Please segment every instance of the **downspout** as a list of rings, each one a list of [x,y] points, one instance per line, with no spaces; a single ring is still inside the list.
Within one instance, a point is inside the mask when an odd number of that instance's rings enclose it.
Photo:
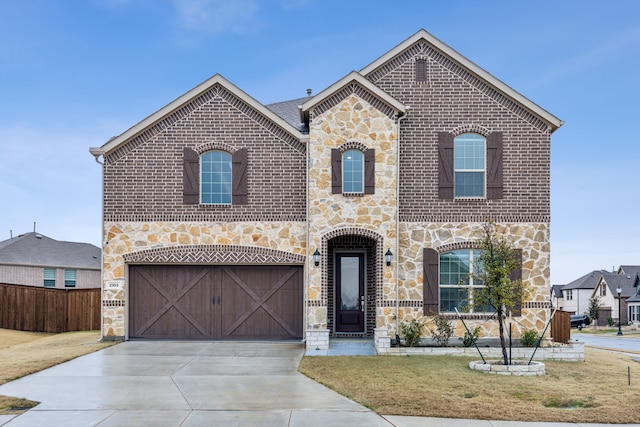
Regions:
[[[310,219],[309,215],[310,211],[310,199],[309,195],[310,177],[309,171],[311,166],[310,151],[310,122],[307,127],[309,132],[305,141],[304,139],[300,142],[306,142],[306,166],[305,170],[306,178],[305,192],[306,202],[306,214],[305,218],[306,234],[306,269],[306,277],[303,295],[304,300],[303,305],[304,315],[303,324],[303,329],[304,335],[302,340],[306,348],[306,341],[307,337],[306,332],[309,327],[308,321],[309,309],[309,302],[308,291],[309,291],[312,263],[312,257],[310,237]],[[304,115],[302,109],[302,105],[298,106],[301,122],[304,123],[305,121]]]
[[[104,156],[105,152],[101,148],[91,147],[89,151],[93,155],[96,162],[101,165],[101,221],[100,240],[101,244],[100,251],[101,249],[100,284],[101,294],[100,305],[100,320],[101,324],[100,329],[100,334],[101,340],[104,340],[104,316],[102,310],[104,295],[104,237],[105,239],[104,232]],[[98,159],[102,156],[103,160],[102,162]]]
[[[396,142],[397,140],[396,157],[396,200],[395,223],[396,234],[395,245],[396,260],[395,265],[395,282],[396,304],[396,312],[395,319],[396,317],[395,332],[396,336],[399,335],[399,275],[399,266],[400,254],[399,250],[400,246],[399,225],[399,213],[400,205],[399,201],[400,191],[400,134],[401,129],[400,126],[400,121],[406,118],[409,110],[407,105],[405,115],[397,115],[397,135]]]

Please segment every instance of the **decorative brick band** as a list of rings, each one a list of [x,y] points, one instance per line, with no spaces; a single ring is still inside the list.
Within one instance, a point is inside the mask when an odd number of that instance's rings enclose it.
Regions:
[[[423,300],[402,300],[398,302],[398,307],[410,307],[419,308],[423,307]],[[396,300],[385,299],[377,301],[377,306],[384,307],[396,307]]]
[[[522,305],[523,308],[532,309],[551,309],[552,305],[550,301],[531,301],[527,302],[524,302]]]
[[[326,299],[324,300],[307,300],[307,305],[310,307],[323,307],[327,305],[327,303]]]
[[[466,125],[458,126],[450,131],[451,135],[457,136],[464,133],[475,133],[483,135],[486,138],[491,132],[490,130],[482,126],[475,124],[468,124]]]
[[[415,223],[426,222],[436,223],[459,222],[477,222],[484,223],[492,221],[495,222],[520,223],[550,223],[550,217],[545,215],[535,216],[499,215],[494,215],[490,214],[484,215],[448,215],[426,214],[422,215],[416,214],[399,214],[399,222],[411,222]],[[488,204],[486,199],[474,201],[466,200],[461,202],[484,204]]]
[[[102,303],[103,307],[124,307],[125,305],[125,301],[123,300],[102,300]]]
[[[477,248],[477,243],[473,242],[464,241],[458,242],[442,245],[435,248],[434,249],[440,253],[443,253],[456,250],[463,249],[470,249]]]
[[[194,151],[200,155],[208,151],[217,150],[226,151],[224,152],[233,153],[239,149],[224,142],[217,141],[208,142],[194,147]]]
[[[306,256],[267,248],[232,245],[183,245],[148,249],[123,255],[125,263],[177,264],[193,264],[197,263],[216,264],[304,264]]]
[[[107,214],[104,218],[106,222],[228,222],[306,222],[305,214],[251,214],[247,213],[229,214],[222,213],[212,212],[192,214]],[[220,205],[199,205],[203,208],[219,209]]]
[[[360,142],[355,140],[351,140],[346,142],[338,147],[337,148],[341,151],[339,152],[344,153],[349,150],[354,149],[358,150],[363,152],[367,150],[369,147]]]

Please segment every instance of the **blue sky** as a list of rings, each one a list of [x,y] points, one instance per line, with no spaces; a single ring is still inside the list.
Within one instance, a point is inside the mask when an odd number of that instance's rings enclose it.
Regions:
[[[119,134],[216,73],[220,73],[263,104],[303,97],[308,87],[318,92],[352,71],[363,67],[423,28],[525,96],[566,122],[552,137],[552,283],[566,283],[594,269],[608,269],[626,264],[640,264],[640,235],[637,166],[640,156],[637,125],[640,121],[640,2],[633,0],[437,1],[411,0],[395,3],[386,1],[275,0],[0,0],[0,240],[32,230],[35,221],[39,232],[56,239],[101,244],[101,169],[87,150]]]

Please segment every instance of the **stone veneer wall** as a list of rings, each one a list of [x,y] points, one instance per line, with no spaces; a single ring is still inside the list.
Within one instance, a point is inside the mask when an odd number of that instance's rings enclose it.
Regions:
[[[306,259],[306,224],[302,222],[276,222],[196,223],[174,222],[113,222],[104,224],[106,242],[103,252],[103,326],[102,335],[106,338],[126,338],[127,293],[126,270],[126,260],[145,263],[171,263],[182,264],[207,262],[248,263],[254,262],[293,263],[302,264]],[[206,246],[219,245],[219,253],[199,250],[200,248],[216,250]],[[223,252],[222,248],[233,248]]]
[[[443,252],[456,249],[469,248],[471,242],[477,240],[481,231],[481,224],[476,222],[464,223],[455,223],[400,223],[398,260],[399,266],[398,281],[399,307],[397,321],[402,322],[416,318],[430,321],[423,314],[423,249],[427,247]],[[497,223],[497,229],[507,237],[514,247],[523,250],[522,279],[529,293],[528,297],[522,307],[522,316],[513,318],[513,333],[516,338],[529,329],[543,331],[550,317],[550,260],[549,223]],[[481,329],[481,337],[498,337],[498,322],[488,316],[480,314],[463,315],[468,326],[472,329],[478,325]],[[380,322],[377,326],[388,328],[395,336],[396,324],[396,315],[395,308],[384,308],[384,322]],[[456,314],[449,316],[455,327],[455,337],[462,337],[465,331],[464,326],[458,319]]]
[[[310,268],[308,287],[308,327],[312,330],[325,330],[327,326],[327,288],[334,285],[327,283],[327,239],[339,235],[356,234],[370,238],[376,242],[378,254],[375,258],[381,258],[382,248],[390,248],[395,251],[396,240],[397,184],[397,127],[394,118],[389,116],[389,111],[383,112],[376,107],[384,109],[377,100],[357,85],[350,85],[316,108],[311,114],[309,150],[310,159],[308,200],[309,242],[309,251],[321,250],[323,258],[320,268]],[[358,195],[332,194],[331,148],[346,149],[353,146],[375,148],[375,193]],[[376,297],[377,323],[382,321],[380,308],[383,299],[395,298],[395,269],[383,267],[381,259],[377,259],[379,270]]]

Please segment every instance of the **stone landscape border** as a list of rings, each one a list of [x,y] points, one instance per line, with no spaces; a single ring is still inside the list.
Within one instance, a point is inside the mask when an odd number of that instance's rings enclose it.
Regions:
[[[511,350],[511,357],[515,360],[519,359],[528,361],[536,351],[533,360],[556,360],[578,362],[584,362],[584,342],[578,341],[573,341],[568,344],[556,343],[552,341],[545,340],[540,348],[523,347],[513,347]],[[387,330],[376,329],[375,334],[375,347],[378,354],[393,355],[440,355],[459,356],[478,357],[478,350],[474,347],[391,347],[391,337],[387,335]],[[480,352],[485,359],[502,359],[502,349],[498,346],[487,347],[479,345]]]

